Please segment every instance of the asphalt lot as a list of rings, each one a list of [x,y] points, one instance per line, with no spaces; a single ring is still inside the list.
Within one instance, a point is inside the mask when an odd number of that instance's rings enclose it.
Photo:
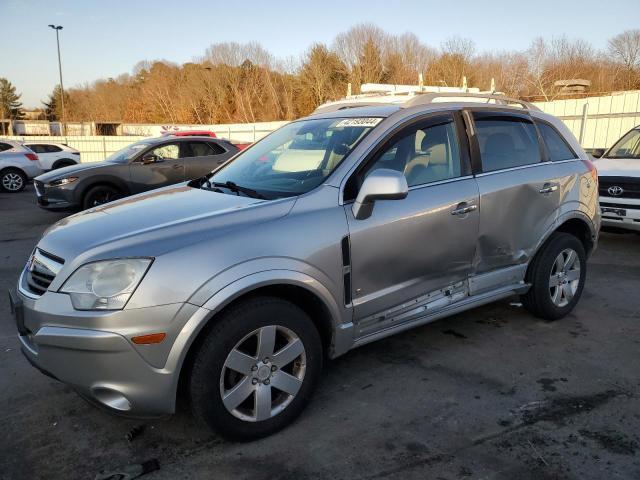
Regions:
[[[640,479],[640,235],[603,234],[598,251],[590,261],[587,282],[581,302],[572,315],[556,323],[540,322],[509,301],[479,308],[361,348],[328,364],[314,401],[295,424],[275,436],[248,444],[228,443],[196,425],[184,407],[175,416],[149,421],[113,417],[85,403],[72,389],[42,375],[28,364],[20,352],[6,296],[0,295],[0,479],[93,479],[98,471],[158,458],[160,470],[141,477],[148,480],[177,478],[364,479],[392,477],[406,479]],[[22,266],[45,228],[65,215],[37,209],[32,187],[19,194],[0,194],[0,290],[13,287]],[[125,435],[140,424],[145,426],[131,442]]]

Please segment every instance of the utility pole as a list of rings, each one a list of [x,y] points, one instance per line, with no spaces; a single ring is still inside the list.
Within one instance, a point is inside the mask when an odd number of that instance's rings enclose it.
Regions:
[[[56,31],[57,50],[58,54],[59,74],[60,85],[61,95],[61,111],[62,109],[61,120],[62,128],[61,134],[66,135],[65,111],[64,100],[64,90],[62,76],[61,57],[60,50],[59,35],[59,31],[63,29],[63,26],[50,24],[48,26]]]

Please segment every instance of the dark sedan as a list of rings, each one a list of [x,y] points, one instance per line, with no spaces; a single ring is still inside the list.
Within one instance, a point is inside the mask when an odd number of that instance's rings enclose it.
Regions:
[[[109,202],[116,199],[203,176],[223,163],[238,152],[238,148],[226,140],[207,137],[160,137],[147,139],[134,143],[115,153],[102,162],[84,163],[59,169],[37,177],[34,181],[39,205],[46,209],[85,209]]]

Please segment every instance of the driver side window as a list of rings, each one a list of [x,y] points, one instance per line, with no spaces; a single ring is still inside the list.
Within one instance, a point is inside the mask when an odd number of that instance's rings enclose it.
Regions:
[[[151,150],[150,154],[158,158],[165,160],[175,160],[179,158],[179,144],[166,144]]]
[[[367,170],[365,176],[377,169],[382,168],[392,169],[404,173],[409,187],[421,185],[461,177],[461,159],[455,124],[453,118],[449,115],[426,126],[423,124],[410,127],[386,148],[384,150]]]

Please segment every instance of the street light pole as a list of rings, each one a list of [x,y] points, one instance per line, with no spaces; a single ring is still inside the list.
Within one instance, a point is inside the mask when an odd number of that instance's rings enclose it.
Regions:
[[[56,36],[58,57],[59,71],[59,75],[61,94],[61,105],[62,113],[61,117],[62,129],[61,134],[66,134],[65,114],[64,97],[64,90],[62,76],[61,59],[59,37],[59,31],[63,29],[63,26],[50,24],[48,26],[56,31]]]

